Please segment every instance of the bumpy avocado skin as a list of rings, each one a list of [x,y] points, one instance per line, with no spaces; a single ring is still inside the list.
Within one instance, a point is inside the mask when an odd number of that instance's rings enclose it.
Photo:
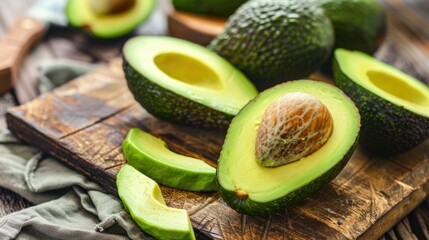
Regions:
[[[230,18],[223,32],[210,43],[208,47],[229,61],[247,75],[260,91],[278,83],[307,76],[321,66],[331,52],[333,45],[334,35],[331,22],[320,7],[306,1],[292,0],[254,0],[243,4]]]
[[[248,0],[173,0],[172,2],[175,9],[182,11],[199,14],[222,17],[227,17],[234,13],[235,10],[241,5]]]
[[[422,142],[429,137],[429,118],[424,117],[411,112],[380,97],[357,84],[342,72],[336,59],[333,64],[335,85],[344,91],[354,102],[360,111],[361,117],[361,145],[370,152],[383,156],[390,156],[399,154],[408,151]]]
[[[167,89],[162,88],[138,73],[132,66],[128,64],[127,60],[124,57],[123,62],[123,70],[124,70],[128,86],[137,101],[150,113],[159,118],[176,123],[189,125],[207,129],[226,129],[234,116],[220,112],[190,100],[182,96],[178,95]]]
[[[324,9],[326,14],[330,19],[334,28],[335,36],[335,42],[334,49],[339,48],[361,51],[372,55],[381,45],[385,37],[386,29],[385,14],[382,5],[376,0],[312,0]],[[333,77],[333,72],[332,68],[334,55],[332,54],[322,67],[321,70],[326,74]]]
[[[376,0],[313,0],[322,6],[326,14],[330,19],[333,25],[335,34],[335,48],[343,48],[353,50],[358,50],[370,54],[374,53],[381,44],[385,33],[385,21],[384,10],[380,3]]]

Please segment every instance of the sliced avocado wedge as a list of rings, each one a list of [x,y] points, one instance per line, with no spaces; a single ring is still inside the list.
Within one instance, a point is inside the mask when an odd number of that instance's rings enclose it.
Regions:
[[[66,7],[66,15],[71,26],[88,29],[95,37],[102,38],[106,38],[106,39],[119,37],[130,33],[149,17],[156,5],[156,0],[136,0],[133,6],[126,10],[119,13],[101,15],[93,10],[88,0],[69,0]]]
[[[335,84],[342,89],[355,102],[361,113],[362,117],[362,127],[361,142],[362,146],[371,152],[381,155],[395,155],[409,150],[417,145],[429,137],[429,87],[410,76],[397,69],[361,52],[338,49],[335,52],[334,72],[335,80]]]
[[[339,89],[329,84],[308,80],[299,80],[278,85],[263,92],[242,109],[238,115],[234,118],[228,130],[218,163],[217,177],[220,195],[230,207],[241,213],[253,215],[263,215],[272,213],[301,200],[313,193],[330,181],[341,171],[351,156],[357,144],[360,126],[360,117],[357,109],[351,100]],[[256,160],[255,143],[259,126],[265,110],[278,99],[288,93],[302,93],[311,95],[324,104],[332,116],[333,124],[333,130],[328,140],[316,151],[296,161],[274,168],[260,166]]]
[[[226,129],[231,120],[246,103],[257,95],[257,90],[244,75],[225,60],[204,47],[187,41],[169,37],[146,37],[135,37],[127,41],[123,49],[124,59],[123,67],[129,88],[138,102],[149,112],[159,118],[178,123],[208,128]]]
[[[158,239],[195,239],[194,232],[187,211],[182,209],[171,208],[166,205],[159,187],[156,182],[141,173],[129,165],[124,165],[117,174],[116,178],[116,182],[118,190],[118,194],[124,205],[131,215],[134,221],[147,233]]]
[[[198,159],[189,157],[175,153],[168,149],[166,143],[162,140],[134,127],[128,134],[122,145],[125,158],[128,164],[132,166],[147,176],[159,183],[169,187],[191,191],[216,191],[216,169],[203,161]]]

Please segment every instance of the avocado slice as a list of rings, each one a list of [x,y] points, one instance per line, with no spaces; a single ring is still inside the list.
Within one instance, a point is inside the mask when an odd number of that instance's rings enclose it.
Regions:
[[[133,6],[128,9],[127,10],[112,14],[98,14],[91,6],[90,1],[86,0],[69,0],[66,7],[66,15],[71,26],[88,29],[95,37],[109,39],[119,37],[130,33],[133,31],[150,16],[156,4],[156,0],[136,0]]]
[[[338,48],[335,52],[334,72],[335,80],[335,84],[343,90],[355,102],[361,113],[362,117],[362,126],[361,143],[364,148],[373,153],[387,156],[402,153],[411,149],[429,137],[429,88],[421,82],[397,69],[382,62],[366,54],[356,51],[351,51]]]
[[[256,96],[258,92],[248,79],[238,70],[225,60],[209,50],[202,46],[176,38],[166,37],[144,36],[146,37],[135,37],[127,41],[123,49],[124,61],[123,67],[129,88],[138,102],[149,112],[159,118],[177,123],[186,124],[203,128],[226,129],[232,119],[246,103]]]
[[[256,0],[247,2],[240,7],[229,19],[223,32],[210,43],[208,47],[229,61],[248,76],[259,90],[265,89],[287,80],[292,80],[306,77],[320,67],[331,53],[334,41],[334,34],[332,25],[322,8],[308,1],[294,0]]]
[[[129,165],[124,165],[119,171],[116,177],[116,183],[119,197],[135,222],[147,233],[158,239],[195,239],[194,232],[188,215],[186,210],[173,208],[168,207],[165,202],[160,189],[156,182],[141,173]]]
[[[234,118],[228,130],[218,163],[217,177],[220,195],[230,207],[241,213],[253,215],[264,215],[272,213],[301,200],[313,193],[337,176],[346,164],[354,151],[357,144],[360,126],[360,117],[357,109],[351,100],[340,90],[334,86],[325,83],[308,80],[299,80],[280,84],[263,92],[242,109],[238,115]],[[255,150],[255,143],[262,118],[266,109],[279,98],[289,93],[302,93],[311,95],[324,104],[332,116],[333,124],[333,130],[328,140],[316,151],[296,161],[273,168],[260,166],[257,162]]]
[[[176,10],[188,12],[198,14],[202,14],[212,16],[223,17],[227,17],[234,13],[237,8],[248,0],[173,0],[172,3]]]
[[[124,155],[127,163],[157,182],[166,186],[179,189],[191,191],[216,191],[216,169],[203,161],[198,159],[189,157],[175,153],[168,149],[166,143],[162,140],[134,127],[129,132],[122,145]]]

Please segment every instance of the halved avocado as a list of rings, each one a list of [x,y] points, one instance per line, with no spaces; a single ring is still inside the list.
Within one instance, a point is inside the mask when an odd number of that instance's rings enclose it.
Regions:
[[[429,87],[420,82],[416,79],[391,66],[384,63],[366,54],[360,52],[341,49],[335,51],[334,73],[336,85],[342,89],[355,103],[359,109],[362,116],[362,127],[361,142],[362,146],[371,152],[381,155],[395,155],[409,150],[417,145],[429,137]]]
[[[163,140],[153,136],[139,129],[133,128],[128,134],[122,145],[124,155],[127,163],[157,182],[166,186],[179,189],[191,191],[216,191],[216,169],[203,161],[198,159],[189,157],[173,152],[167,148],[166,144]]]
[[[176,38],[166,37],[144,36],[146,37],[135,37],[127,41],[124,47],[124,70],[128,85],[135,98],[145,109],[156,117],[174,122],[206,128],[226,129],[231,120],[247,102],[257,95],[257,90],[243,74],[221,57],[202,46]]]
[[[89,0],[69,0],[66,7],[66,15],[71,26],[88,29],[94,36],[101,38],[116,38],[130,33],[133,31],[150,16],[156,4],[156,0],[136,0],[133,6],[126,10],[118,13],[101,15],[96,13],[91,7]]]
[[[220,195],[230,207],[241,213],[253,215],[264,215],[272,213],[301,200],[313,193],[337,176],[349,160],[357,144],[360,126],[360,117],[357,109],[351,100],[339,89],[329,84],[308,80],[297,80],[278,85],[263,92],[242,109],[238,115],[234,118],[228,130],[218,163],[217,177]],[[323,146],[313,153],[298,160],[279,167],[271,168],[261,166],[256,162],[255,145],[259,125],[266,109],[275,101],[286,94],[295,92],[308,94],[314,97],[324,104],[332,116],[333,124],[332,134]]]
[[[131,215],[134,221],[147,233],[158,239],[195,239],[194,232],[188,215],[186,210],[168,207],[164,200],[160,189],[156,182],[139,172],[131,166],[125,164],[116,175],[116,183],[118,190],[118,194],[124,205]]]

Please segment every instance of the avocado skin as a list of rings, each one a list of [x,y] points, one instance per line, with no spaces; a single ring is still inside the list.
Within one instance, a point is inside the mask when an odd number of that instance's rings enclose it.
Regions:
[[[386,29],[385,15],[383,7],[375,0],[312,0],[323,8],[326,14],[331,19],[335,34],[335,40],[334,49],[339,48],[361,51],[372,55],[381,45],[385,37]],[[333,77],[333,55],[332,53],[321,69],[322,71],[329,76]]]
[[[334,59],[333,67],[334,71],[334,79],[335,85],[341,89],[351,98],[358,108],[361,116],[361,145],[368,151],[377,155],[386,156],[391,156],[406,152],[421,143],[429,137],[429,118],[424,117],[411,112],[380,97],[357,84],[342,72],[336,59]]]
[[[138,73],[124,58],[123,61],[123,70],[124,70],[128,86],[134,97],[149,113],[161,119],[175,123],[188,125],[208,129],[218,129],[223,130],[227,128],[233,117],[232,115],[220,112],[172,92],[153,83],[148,79]]]
[[[237,8],[248,0],[173,0],[172,2],[175,9],[182,11],[199,14],[203,14],[213,16],[223,17],[227,17],[234,13]]]
[[[370,54],[374,53],[381,44],[385,34],[385,21],[384,10],[380,3],[375,0],[315,0],[325,11],[326,14],[330,19],[334,28],[335,36],[335,48],[343,48],[353,50],[358,50]]]
[[[298,79],[306,76],[318,69],[331,53],[334,37],[333,28],[330,21],[321,8],[306,1],[292,0],[254,0],[243,4],[230,18],[223,32],[218,35],[207,47],[222,56],[243,72],[255,85],[260,91],[287,80]]]
[[[278,212],[278,211],[301,201],[313,194],[334,179],[343,169],[353,154],[359,142],[359,135],[355,142],[341,160],[329,170],[324,173],[320,176],[309,183],[278,199],[268,202],[263,203],[250,200],[250,199],[241,200],[236,197],[235,192],[223,189],[219,182],[217,182],[219,193],[227,204],[229,206],[240,213],[250,215],[266,215],[272,213]]]

